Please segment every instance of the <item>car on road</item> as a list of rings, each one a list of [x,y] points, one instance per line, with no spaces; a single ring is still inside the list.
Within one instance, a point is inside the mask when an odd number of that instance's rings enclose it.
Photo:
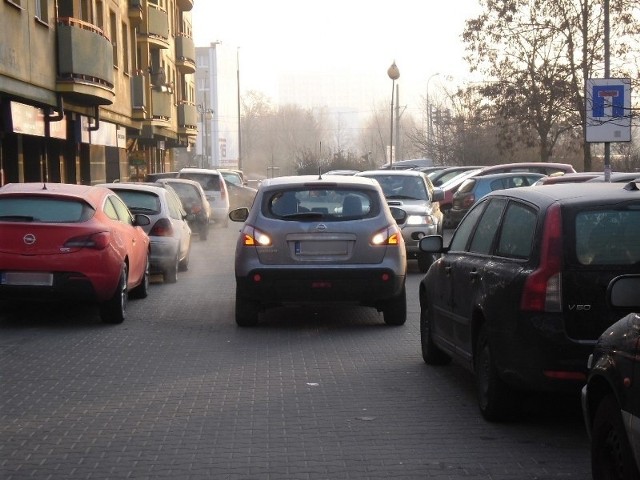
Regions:
[[[355,175],[361,177],[372,178],[380,184],[388,204],[406,211],[407,215],[406,220],[399,223],[409,259],[416,259],[421,272],[426,272],[435,258],[433,255],[422,253],[418,247],[418,242],[423,236],[442,233],[443,229],[442,214],[439,203],[443,198],[442,190],[434,188],[427,175],[419,171],[403,169],[395,170],[373,170],[361,172]]]
[[[443,224],[444,228],[449,229],[455,228],[456,223],[453,220],[450,214],[453,202],[453,198],[458,189],[467,179],[476,175],[479,171],[479,169],[471,169],[460,172],[452,178],[448,180],[439,187],[443,192],[443,198],[439,201],[441,211],[443,216]]]
[[[242,207],[250,207],[254,199],[257,192],[257,189],[247,186],[242,173],[236,170],[222,169],[218,169],[220,173],[224,178],[229,196],[229,208],[230,210]]]
[[[177,177],[193,180],[200,183],[210,204],[211,214],[211,219],[214,223],[226,227],[228,224],[228,216],[230,208],[230,200],[227,185],[221,173],[216,170],[191,167],[185,167],[180,170]]]
[[[519,172],[508,172],[487,175],[483,176],[472,176],[463,181],[453,194],[451,208],[448,213],[451,227],[455,227],[474,204],[491,191],[510,188],[531,186],[539,180],[547,177],[541,173]]]
[[[423,278],[419,286],[421,346],[424,361],[429,364],[446,363],[454,359],[474,373],[479,406],[484,417],[489,420],[499,420],[518,412],[519,400],[525,391],[571,392],[577,394],[586,381],[586,361],[601,334],[620,317],[606,306],[606,288],[613,278],[625,273],[640,273],[640,190],[636,184],[594,184],[587,188],[578,182],[541,187],[509,189],[491,192],[474,205],[456,229],[447,248],[440,236],[424,237],[419,246],[425,252],[441,255]]]
[[[148,216],[139,214],[133,215],[119,197],[106,188],[70,184],[37,182],[33,183],[11,183],[0,188],[0,300],[29,302],[40,301],[75,303],[95,303],[99,305],[100,315],[104,322],[116,324],[125,321],[128,298],[143,298],[147,296],[149,285],[149,238],[142,228],[150,223]]]
[[[591,466],[594,480],[615,479],[636,480],[640,479],[640,275],[623,275],[613,279],[608,288],[607,297],[612,308],[632,308],[636,311],[624,316],[605,331],[600,337],[588,362],[588,381],[582,390],[582,405],[585,423],[591,442]]]
[[[372,179],[355,176],[333,176],[303,175],[263,180],[251,209],[244,207],[231,211],[229,215],[231,220],[244,223],[236,245],[235,264],[236,289],[235,306],[236,323],[240,326],[255,326],[259,321],[260,313],[266,309],[291,303],[353,304],[374,307],[383,313],[385,324],[402,325],[406,320],[406,254],[404,242],[397,221],[402,221],[407,214],[402,210],[389,208],[378,183]]]
[[[178,271],[187,271],[190,258],[192,233],[188,223],[188,215],[183,208],[180,199],[171,187],[167,188],[160,185],[120,182],[114,183],[100,184],[116,193],[124,202],[133,214],[143,214],[150,218],[151,222],[143,228],[149,237],[151,246],[150,253],[150,268],[152,274],[161,274],[165,283],[175,283],[178,279]]]
[[[176,193],[180,199],[184,210],[187,214],[187,220],[193,233],[197,233],[201,241],[207,240],[209,232],[211,219],[211,212],[210,205],[201,186],[198,182],[191,180],[179,178],[163,178],[156,180],[156,183],[170,186]]]

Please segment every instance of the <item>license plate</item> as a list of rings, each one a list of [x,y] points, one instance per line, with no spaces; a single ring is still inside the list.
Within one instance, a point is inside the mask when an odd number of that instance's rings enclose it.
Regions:
[[[44,272],[3,272],[0,278],[3,285],[41,286],[53,286],[53,274]]]
[[[346,255],[348,252],[348,242],[344,241],[296,241],[295,248],[295,253],[298,255]]]

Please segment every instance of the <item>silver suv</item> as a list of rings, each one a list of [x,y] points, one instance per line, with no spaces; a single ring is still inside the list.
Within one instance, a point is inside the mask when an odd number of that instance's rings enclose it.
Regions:
[[[224,227],[228,226],[229,200],[229,196],[226,183],[218,170],[198,168],[186,167],[180,170],[177,178],[187,179],[196,181],[201,184],[211,208],[211,218],[215,223],[220,224]]]
[[[383,312],[384,322],[390,325],[403,325],[406,319],[406,255],[404,242],[396,221],[403,221],[406,217],[405,211],[388,207],[378,182],[370,179],[350,176],[315,176],[280,177],[263,181],[251,209],[244,207],[230,211],[229,218],[237,222],[245,222],[237,242],[235,261],[236,289],[236,321],[239,326],[252,326],[258,324],[260,312],[267,308],[292,303],[347,303],[374,307]]]
[[[443,228],[443,216],[437,202],[444,199],[444,193],[441,189],[435,188],[426,174],[422,172],[413,170],[376,170],[361,172],[355,175],[375,179],[380,184],[389,206],[397,207],[407,212],[406,220],[399,223],[405,243],[408,258],[417,259],[420,272],[426,272],[430,266],[437,257],[420,251],[418,243],[423,236],[442,234]]]

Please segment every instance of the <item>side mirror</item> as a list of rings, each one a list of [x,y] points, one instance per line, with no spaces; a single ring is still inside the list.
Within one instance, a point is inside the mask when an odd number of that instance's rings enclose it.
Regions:
[[[443,253],[445,250],[443,246],[443,237],[440,235],[431,235],[423,237],[419,240],[419,247],[420,251],[424,252],[433,253]]]
[[[407,217],[407,215],[406,211],[397,207],[389,207],[391,212],[392,217],[393,217],[396,222],[396,223],[401,224],[405,222]]]
[[[438,202],[444,200],[445,196],[445,192],[441,189],[439,188],[435,188],[433,192],[432,198],[432,202]]]
[[[245,222],[247,219],[249,215],[249,209],[246,207],[240,207],[229,212],[229,219],[235,222]]]

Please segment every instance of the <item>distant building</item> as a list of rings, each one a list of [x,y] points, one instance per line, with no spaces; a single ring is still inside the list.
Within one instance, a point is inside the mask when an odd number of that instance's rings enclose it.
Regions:
[[[0,2],[0,158],[0,183],[36,181],[45,181],[88,184],[143,178],[145,173],[174,169],[174,148],[190,149],[196,142],[198,115],[195,99],[195,48],[192,36],[191,16],[194,0],[18,0]]]
[[[201,114],[200,122],[204,125],[199,130],[197,145],[198,155],[202,155],[203,166],[207,165],[210,168],[238,168],[239,159],[238,100],[238,53],[237,48],[229,47],[219,42],[213,42],[207,47],[196,47],[197,67],[197,104],[204,107],[204,111],[211,111],[210,115]]]

